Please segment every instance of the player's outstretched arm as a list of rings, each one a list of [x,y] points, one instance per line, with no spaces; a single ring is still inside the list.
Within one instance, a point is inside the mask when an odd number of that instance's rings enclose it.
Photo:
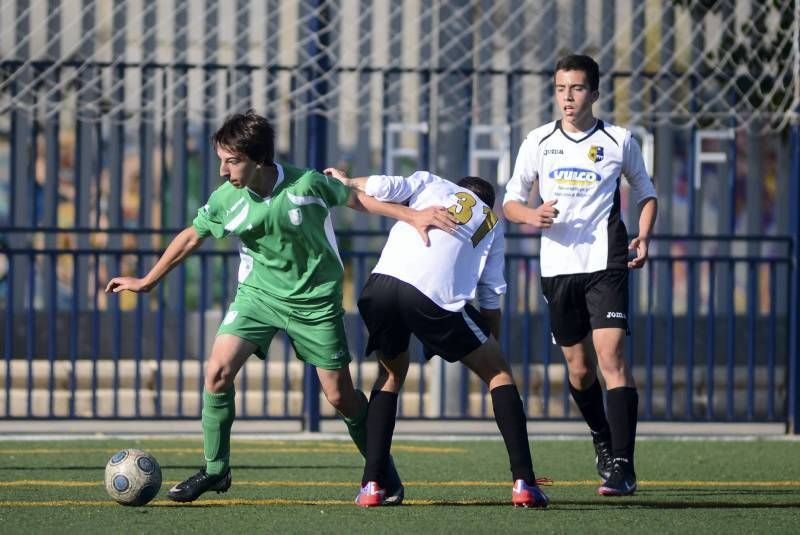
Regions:
[[[369,177],[359,177],[351,178],[343,171],[336,168],[331,167],[324,169],[323,173],[328,176],[335,178],[351,189],[363,192],[366,192],[366,183]]]
[[[379,201],[361,192],[356,192],[355,206],[349,205],[355,209],[362,209],[370,213],[390,217],[404,222],[415,228],[426,246],[430,244],[428,232],[432,227],[448,232],[453,232],[457,225],[454,219],[443,206],[434,206],[419,210],[413,209],[403,205]]]
[[[657,214],[657,201],[655,197],[650,197],[642,202],[640,207],[639,228],[639,234],[631,242],[628,249],[635,252],[636,256],[628,262],[628,267],[632,269],[638,269],[643,267],[647,260],[650,235],[654,226]]]
[[[513,222],[529,224],[537,228],[548,228],[552,226],[559,213],[555,206],[558,199],[554,199],[543,203],[536,208],[530,208],[517,201],[508,201],[503,204],[503,211],[506,219]]]
[[[197,233],[194,227],[190,226],[176,236],[148,274],[141,278],[131,277],[116,277],[110,280],[105,289],[106,293],[118,293],[126,290],[134,292],[148,292],[170,271],[202,244],[203,240]]]
[[[348,204],[350,208],[388,217],[407,223],[416,229],[425,245],[429,245],[428,231],[433,227],[448,232],[453,232],[458,224],[451,214],[443,207],[439,206],[429,207],[422,210],[416,210],[400,204],[380,201],[366,194],[366,184],[368,177],[349,178],[343,171],[335,168],[325,168],[324,173],[329,176],[334,177],[352,190]]]

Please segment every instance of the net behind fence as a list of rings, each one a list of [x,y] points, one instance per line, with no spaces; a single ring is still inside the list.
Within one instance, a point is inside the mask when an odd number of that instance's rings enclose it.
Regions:
[[[797,1],[667,0],[644,2],[629,0],[582,1],[484,0],[445,2],[425,0],[383,1],[239,1],[226,3],[198,0],[156,2],[139,0],[91,1],[3,0],[2,5],[0,116],[13,111],[42,118],[65,114],[85,121],[160,122],[181,115],[192,121],[218,122],[232,110],[252,106],[286,122],[314,113],[339,121],[344,137],[363,121],[413,122],[467,116],[478,122],[529,127],[552,117],[550,81],[555,60],[566,52],[588,52],[598,58],[604,76],[599,107],[623,124],[746,128],[759,131],[779,130],[798,117],[800,102],[798,31],[800,12]]]

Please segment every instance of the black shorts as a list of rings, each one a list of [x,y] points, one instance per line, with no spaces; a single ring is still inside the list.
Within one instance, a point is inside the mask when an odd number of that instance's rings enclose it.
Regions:
[[[603,328],[622,328],[629,334],[628,317],[628,269],[609,269],[602,271],[541,278],[542,290],[550,312],[551,329],[555,343],[561,346],[572,346],[584,339],[591,330]]]
[[[490,336],[488,323],[475,308],[468,304],[460,312],[451,312],[440,307],[412,285],[391,276],[382,274],[371,274],[363,289],[357,305],[369,333],[366,356],[378,349],[386,358],[393,358],[408,349],[411,334],[415,335],[423,344],[426,360],[438,355],[449,362],[456,362],[484,344]]]

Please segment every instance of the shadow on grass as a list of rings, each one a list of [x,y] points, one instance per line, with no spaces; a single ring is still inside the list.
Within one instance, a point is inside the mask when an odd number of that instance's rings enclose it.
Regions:
[[[700,502],[689,500],[677,500],[655,501],[622,498],[603,501],[575,500],[557,500],[550,503],[550,510],[573,510],[596,511],[630,509],[670,510],[685,509],[793,509],[800,508],[800,500],[778,502],[774,503],[754,502],[708,501]],[[241,499],[243,500],[196,503],[171,503],[163,502],[150,504],[149,507],[192,507],[207,508],[241,506],[271,506],[275,507],[298,506],[331,506],[354,507],[351,501],[323,501],[296,499],[283,500],[273,504],[270,499]],[[512,507],[508,500],[477,500],[473,501],[441,500],[408,500],[403,505],[391,507],[388,509],[401,508],[458,507],[473,508]]]
[[[733,489],[730,488],[726,489],[692,489],[691,493],[696,496],[747,496],[760,495],[764,496],[775,495],[796,496],[800,499],[800,489],[768,488],[747,488]],[[685,496],[686,492],[686,488],[665,488],[667,487],[656,490],[637,490],[637,495],[644,496],[651,496],[656,497],[661,496],[672,495]]]
[[[236,465],[231,467],[234,471],[243,470],[319,470],[323,469],[328,470],[361,470],[364,466],[348,465]],[[0,471],[48,471],[90,471],[103,470],[105,466],[82,466],[62,465],[60,466],[8,466],[0,467]],[[166,469],[191,470],[197,471],[201,465],[201,462],[189,465],[161,465],[162,470]]]
[[[0,471],[35,471],[40,472],[63,471],[92,471],[103,470],[105,466],[83,466],[61,465],[59,466],[8,466],[0,467]]]
[[[244,470],[326,470],[363,470],[363,466],[351,465],[239,465],[231,465],[231,470],[235,473]],[[189,465],[162,465],[162,470],[167,469],[177,469],[198,470],[202,464],[198,463]]]
[[[621,498],[610,498],[602,502],[583,500],[560,500],[551,502],[551,506],[579,506],[599,510],[611,508],[616,509],[638,508],[653,509],[771,509],[800,508],[800,500],[773,502],[751,502],[743,501],[739,502],[715,500],[711,501],[697,501],[689,499],[683,500],[668,500],[654,501],[633,499],[626,497]]]
[[[279,503],[262,503],[270,500],[258,500],[256,499],[251,502],[244,500],[240,502],[200,503],[150,503],[147,507],[169,508],[180,507],[209,508],[213,508],[237,506],[268,506],[275,507],[298,506],[318,507],[323,506],[339,506],[349,508],[351,507],[356,508],[355,504],[351,501],[345,501],[334,503],[327,501],[303,500],[302,499],[288,500],[290,503],[283,502]],[[439,506],[458,507],[510,507],[509,501],[484,501],[467,503],[452,501],[433,501],[430,503],[416,503],[381,507],[381,509],[390,509]]]

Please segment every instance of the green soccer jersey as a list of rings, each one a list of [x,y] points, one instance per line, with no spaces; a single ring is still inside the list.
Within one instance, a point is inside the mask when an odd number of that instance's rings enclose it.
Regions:
[[[314,307],[323,302],[341,302],[343,267],[338,251],[330,215],[331,207],[347,203],[350,190],[339,182],[311,169],[301,169],[277,164],[278,177],[271,196],[263,198],[247,188],[237,189],[227,181],[213,192],[206,205],[199,209],[193,225],[201,238],[212,234],[216,239],[235,233],[241,240],[241,260],[238,277],[239,284],[265,292],[268,296],[301,307]]]

